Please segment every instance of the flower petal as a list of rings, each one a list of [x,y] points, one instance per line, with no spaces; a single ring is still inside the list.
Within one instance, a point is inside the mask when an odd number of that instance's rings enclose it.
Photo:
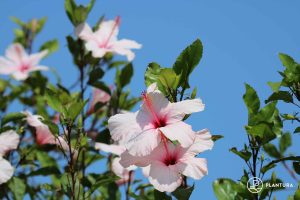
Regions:
[[[0,185],[6,182],[13,176],[14,170],[14,169],[8,161],[1,157],[0,158]]]
[[[75,35],[81,39],[84,40],[90,40],[94,39],[93,32],[89,25],[86,23],[82,23],[78,25],[75,29]]]
[[[12,73],[16,70],[16,67],[14,66],[15,64],[11,62],[11,61],[4,58],[5,57],[0,57],[0,74],[8,75]]]
[[[129,168],[133,166],[144,167],[149,165],[151,161],[148,156],[144,156],[142,157],[138,156],[134,156],[132,155],[127,151],[126,151],[122,153],[120,157],[120,164],[125,168]]]
[[[150,183],[154,186],[154,188],[162,192],[172,192],[181,185],[182,181],[182,178],[174,166],[166,166],[162,163],[160,162],[154,161],[151,165],[149,173],[149,179]]]
[[[112,51],[120,55],[125,56],[126,56],[128,61],[131,62],[135,57],[135,53],[132,51],[128,49],[124,48],[121,46],[120,46],[116,43],[114,43],[113,46]]]
[[[123,39],[120,40],[116,42],[115,41],[115,45],[118,45],[116,46],[121,47],[125,49],[139,49],[143,46],[142,45],[133,40]]]
[[[48,52],[48,50],[45,50],[38,53],[32,54],[31,54],[28,59],[29,62],[31,66],[35,66],[35,65],[39,64],[40,60],[46,56]]]
[[[170,123],[177,121],[181,120],[183,119],[185,115],[197,112],[203,111],[205,106],[200,99],[194,99],[190,100],[186,100],[174,103],[170,106],[170,111],[169,109],[168,117],[171,119],[167,121]],[[172,119],[172,122],[171,121]]]
[[[194,156],[189,156],[189,158],[185,158],[184,161],[179,162],[181,163],[176,164],[176,166],[178,169],[183,175],[191,177],[195,179],[200,179],[204,176],[208,174],[207,163],[206,159],[193,157]]]
[[[46,71],[50,69],[46,66],[40,65],[32,67],[28,70],[28,72],[39,71]]]
[[[43,125],[41,126],[37,126],[36,129],[36,140],[37,144],[41,145],[48,144],[56,144],[56,140],[54,136],[52,134],[50,130],[47,125]]]
[[[117,39],[117,36],[119,32],[118,23],[117,25],[115,20],[109,20],[107,21],[103,21],[103,22],[99,24],[99,28],[98,29],[95,33],[95,35],[100,42],[104,42],[109,39],[112,41]]]
[[[111,144],[112,145],[110,145],[103,143],[96,143],[95,145],[95,149],[109,153],[112,153],[116,155],[120,155],[126,150],[124,146]]]
[[[26,119],[28,124],[33,127],[36,127],[44,125],[41,121],[42,118],[43,120],[43,117],[39,115],[33,115],[31,112],[27,111],[23,111],[25,112],[21,112],[26,115]]]
[[[19,71],[14,71],[16,72],[12,73],[12,77],[17,80],[20,81],[27,79],[29,75],[28,73],[24,73]]]
[[[6,153],[11,150],[13,150],[17,148],[19,143],[20,139],[19,135],[14,131],[13,130],[9,130],[0,134],[0,157],[1,157]]]
[[[181,146],[185,148],[191,146],[189,145],[193,144],[195,137],[196,136],[194,131],[193,131],[191,126],[181,121],[175,123],[167,125],[167,126],[159,128],[166,137],[171,140],[177,140],[181,145]]]
[[[160,136],[157,130],[153,129],[151,129],[144,131],[145,132],[138,133],[129,140],[125,145],[126,149],[130,152],[129,153],[135,156],[145,156],[150,154],[155,147],[157,147],[161,140]]]
[[[18,43],[16,43],[11,45],[6,49],[5,56],[8,58],[12,61],[16,63],[17,65],[21,64],[24,60],[28,58],[28,56],[24,49],[22,45]]]
[[[123,144],[125,143],[136,133],[142,132],[141,128],[137,122],[136,119],[136,113],[132,113],[128,112],[130,113],[118,114],[113,116],[109,118],[108,123],[108,127],[113,140],[119,142],[119,144]]]
[[[196,135],[194,143],[189,147],[188,152],[192,153],[192,154],[196,155],[202,152],[207,150],[211,150],[213,147],[214,143],[211,138],[211,135],[209,131],[210,130],[204,129],[203,130],[196,132]]]
[[[146,97],[144,97],[144,101],[138,114],[137,119],[143,119],[147,118],[147,120],[151,122],[151,121],[155,120],[155,119],[153,115],[154,113],[158,118],[162,118],[165,117],[169,109],[170,104],[171,104],[165,96],[161,93],[154,91],[156,92],[151,92],[146,94]],[[149,106],[150,104],[151,108],[149,108]],[[148,115],[148,119],[147,117]]]

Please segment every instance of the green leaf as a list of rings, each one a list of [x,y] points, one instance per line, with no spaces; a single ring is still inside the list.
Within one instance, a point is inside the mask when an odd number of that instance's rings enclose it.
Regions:
[[[255,114],[259,111],[260,105],[260,101],[258,96],[256,92],[250,85],[246,84],[245,83],[246,92],[243,96],[244,101],[248,109],[249,114]]]
[[[250,161],[248,160],[250,159],[252,154],[248,151],[244,150],[239,151],[235,148],[237,147],[234,147],[230,149],[230,151],[237,155],[246,161]]]
[[[2,127],[6,124],[10,122],[16,122],[22,120],[26,117],[23,113],[17,112],[13,112],[15,113],[10,113],[4,116],[1,121],[1,125]]]
[[[189,200],[190,197],[194,189],[194,185],[191,187],[184,188],[182,187],[177,188],[173,193],[172,191],[173,196],[174,196],[179,200]]]
[[[281,154],[283,154],[286,150],[286,149],[292,145],[292,141],[290,133],[286,133],[284,134],[280,137],[279,148]]]
[[[276,135],[271,128],[270,125],[263,123],[260,124],[252,126],[246,126],[245,128],[248,134],[254,137],[259,139],[260,143],[264,144],[269,142],[270,141],[276,138]]]
[[[27,24],[18,18],[13,16],[9,18],[15,23],[21,27],[23,27]]]
[[[294,133],[300,133],[300,127],[297,127],[294,131]]]
[[[280,152],[279,152],[275,146],[276,145],[270,144],[272,143],[268,143],[264,145],[263,146],[263,147],[266,153],[270,156],[276,158],[280,158],[281,156]]]
[[[212,135],[211,139],[215,142],[216,141],[223,138],[225,137],[222,135]]]
[[[276,114],[277,116],[276,102],[272,102],[263,107],[256,115],[251,117],[250,120],[251,123],[257,124],[263,122],[271,123],[275,120]]]
[[[214,180],[213,187],[214,193],[218,200],[233,200],[235,199],[237,195],[237,190],[236,192],[235,187],[236,183],[233,180],[229,179],[221,178],[223,179],[219,179],[215,181]]]
[[[56,39],[48,41],[47,42],[43,44],[40,48],[40,51],[47,50],[47,52],[48,50],[47,55],[49,55],[54,52],[58,50],[59,46],[58,40]]]
[[[23,180],[17,177],[11,177],[13,178],[9,181],[8,186],[13,195],[13,199],[18,200],[23,200],[25,195],[26,190],[26,186]]]
[[[279,53],[279,57],[282,63],[285,67],[289,67],[295,63],[294,59],[291,57],[285,54],[281,53]]]
[[[287,156],[289,157],[285,157],[278,159],[272,161],[263,167],[264,168],[270,168],[270,166],[271,168],[275,167],[274,165],[280,162],[287,161],[300,161],[300,156]],[[273,166],[274,167],[272,167],[271,166]]]
[[[261,168],[260,172],[261,170],[261,174],[262,172],[264,174],[265,173],[271,169],[277,166],[275,165],[277,164],[269,164],[271,165],[267,165]]]
[[[87,82],[92,83],[96,81],[97,81],[97,80],[102,78],[104,74],[104,71],[100,68],[96,68],[92,70],[89,75],[89,81]]]
[[[192,99],[196,98],[197,92],[197,87],[195,87],[192,92],[191,95],[191,99]]]
[[[35,27],[34,29],[33,27],[33,31],[35,29],[35,31],[36,34],[40,32],[43,28],[47,20],[47,17],[43,17],[37,21],[36,29]]]
[[[37,159],[40,163],[43,168],[46,167],[58,167],[57,163],[55,159],[48,155],[48,152],[37,151],[36,153]]]
[[[280,91],[273,93],[265,102],[267,103],[273,101],[281,100],[287,103],[291,103],[293,102],[293,98],[292,94],[287,91]]]
[[[161,192],[157,190],[155,190],[154,193],[154,199],[157,200],[172,200],[172,197],[171,197],[165,193],[163,192]]]
[[[97,135],[95,141],[98,142],[107,144],[111,144],[110,143],[111,138],[110,133],[108,129],[105,129],[98,134]]]
[[[300,189],[296,189],[298,190],[296,191],[294,196],[294,200],[299,200],[300,198]],[[299,187],[299,186],[298,185],[298,187]]]
[[[115,175],[110,173],[105,173],[100,175],[99,175],[96,180],[95,182],[92,186],[90,190],[92,190],[89,192],[92,192],[99,188],[101,186],[106,185],[110,183],[114,182],[120,178]]]
[[[79,5],[80,6],[76,5],[76,4],[74,0],[65,0],[65,8],[67,15],[69,19],[72,23],[75,26],[79,25],[79,24],[84,22],[85,20],[86,22],[87,17],[93,6],[95,2],[95,0],[91,0],[87,6]]]
[[[293,162],[293,167],[296,173],[300,175],[300,162]]]
[[[281,82],[268,82],[267,84],[269,85],[273,92],[278,92],[281,86]]]
[[[129,84],[131,79],[133,75],[133,68],[132,63],[128,63],[121,71],[119,78],[118,76],[119,80],[117,80],[117,81],[119,88],[123,88],[128,84]]]
[[[173,69],[167,68],[163,68],[165,69],[161,69],[160,74],[158,78],[159,81],[164,88],[164,89],[166,92],[166,94],[172,94],[172,91],[177,90],[178,85],[179,83],[179,79],[180,77],[175,73]]]
[[[85,104],[86,106],[87,101],[83,102],[73,102],[69,104],[71,105],[68,105],[67,109],[68,117],[74,120],[75,120],[80,113],[84,108]]]
[[[71,22],[73,23],[73,19],[74,9],[76,8],[76,4],[75,4],[74,0],[65,0],[65,9],[68,17]]]
[[[203,46],[200,40],[201,39],[198,39],[194,41],[194,42],[181,52],[181,54],[177,57],[176,61],[173,66],[173,68],[177,75],[180,75],[180,85],[185,88],[189,88],[189,77],[192,72],[199,63],[202,57],[203,51]]]
[[[64,108],[56,92],[52,91],[51,89],[47,88],[46,91],[45,98],[47,102],[47,103],[51,108],[60,113],[63,113],[64,112]]]
[[[161,68],[159,64],[155,63],[150,63],[147,68],[145,74],[145,82],[146,86],[148,86],[152,84],[153,83],[157,82],[158,78],[160,74]]]
[[[53,166],[49,167],[44,167],[37,170],[33,171],[29,174],[27,175],[30,176],[44,176],[55,175],[53,174],[59,175],[60,173],[59,169],[56,167]]]
[[[100,81],[95,81],[97,82],[89,83],[88,84],[96,88],[100,89],[104,91],[110,95],[111,95],[111,90],[104,82]]]

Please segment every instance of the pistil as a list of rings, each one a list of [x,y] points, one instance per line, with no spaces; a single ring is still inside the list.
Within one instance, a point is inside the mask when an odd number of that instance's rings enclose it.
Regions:
[[[143,100],[148,110],[151,114],[155,121],[158,126],[158,127],[162,127],[163,124],[161,122],[155,112],[153,108],[152,102],[151,101],[148,97],[146,92],[143,92],[142,95]]]
[[[103,44],[104,45],[100,45],[106,47],[108,44],[113,34],[118,26],[119,26],[120,22],[120,16],[117,16],[115,20],[114,26],[113,27],[108,37]]]

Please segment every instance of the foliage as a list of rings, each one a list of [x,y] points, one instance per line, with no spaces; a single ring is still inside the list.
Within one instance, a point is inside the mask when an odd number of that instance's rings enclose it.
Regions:
[[[160,192],[144,181],[129,178],[125,184],[127,194],[122,194],[118,184],[123,179],[113,174],[112,163],[114,155],[99,153],[94,147],[95,141],[112,145],[112,140],[107,126],[109,118],[113,115],[131,110],[140,101],[140,97],[132,96],[128,87],[134,74],[134,68],[133,63],[121,60],[116,60],[113,52],[108,52],[102,57],[95,57],[85,47],[85,42],[78,37],[67,35],[66,40],[74,65],[78,72],[78,80],[71,86],[62,85],[60,76],[56,73],[57,83],[51,83],[45,73],[38,71],[32,72],[27,79],[19,82],[6,78],[0,79],[0,109],[1,119],[0,134],[8,130],[14,130],[19,134],[21,141],[18,148],[5,156],[15,168],[14,176],[6,183],[0,185],[0,199],[23,199],[27,197],[34,199],[119,199],[124,195],[128,198],[141,199],[175,199],[185,200],[189,199],[196,186],[187,184],[187,177],[184,177],[184,182],[178,189],[171,193]],[[186,99],[194,99],[197,95],[197,87],[192,89],[189,80],[192,73],[199,64],[202,57],[203,49],[201,41],[197,39],[180,53],[172,67],[167,68],[153,62],[148,65],[145,74],[145,86],[155,82],[166,97],[172,102],[177,102]],[[44,42],[39,48],[33,44],[35,40],[41,32],[46,22],[46,18],[35,19],[25,22],[13,16],[11,20],[19,26],[14,32],[16,37],[13,42],[21,44],[29,55],[35,50],[42,51],[47,50],[47,56],[51,57],[51,54],[58,50],[59,44],[57,39],[51,39]],[[65,0],[65,8],[67,17],[75,28],[86,21],[95,1],[91,0],[86,6],[76,4],[74,0]],[[54,138],[51,142],[43,143],[38,140],[38,129],[46,127],[51,134],[50,138]],[[98,165],[100,161],[106,161],[107,167],[104,171],[96,173],[89,172],[88,168]],[[96,97],[89,95],[90,91],[100,91],[107,96],[107,100],[94,102]],[[28,121],[28,111],[33,112],[43,126],[38,125],[34,126]],[[15,102],[19,103],[24,108],[19,112],[10,112]],[[113,83],[109,83],[104,81],[109,72],[114,72]],[[220,135],[216,135],[211,138],[215,141],[224,137]],[[103,20],[102,16],[94,27],[95,30]],[[186,115],[184,120],[190,116]]]
[[[265,102],[266,104],[261,109],[261,102],[255,90],[250,85],[246,84],[246,91],[243,97],[245,103],[248,110],[248,123],[245,127],[248,140],[244,145],[243,149],[239,150],[235,147],[229,150],[240,157],[245,163],[247,167],[239,181],[235,181],[230,179],[218,179],[213,184],[215,194],[218,199],[271,199],[274,190],[279,190],[283,188],[267,187],[266,182],[274,183],[281,182],[276,176],[275,171],[277,165],[281,163],[293,179],[297,181],[297,173],[299,176],[299,166],[300,156],[287,152],[288,148],[292,146],[293,134],[284,131],[283,123],[287,121],[300,122],[297,116],[297,110],[293,114],[287,113],[281,113],[278,102],[282,102],[294,106],[294,108],[299,109],[299,88],[300,75],[299,73],[300,65],[293,60],[290,56],[283,54],[278,55],[285,69],[279,73],[283,79],[279,82],[267,82],[273,92]],[[257,177],[261,179],[264,187],[260,193],[250,193],[247,189],[247,183],[251,177]],[[289,199],[298,199],[299,188]],[[271,178],[267,179],[266,176],[273,170]],[[292,132],[298,133],[299,127]],[[275,144],[277,140],[278,145]],[[271,158],[273,160],[268,162]]]

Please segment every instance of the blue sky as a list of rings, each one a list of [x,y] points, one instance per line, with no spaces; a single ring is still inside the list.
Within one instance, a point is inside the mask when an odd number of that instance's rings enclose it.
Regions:
[[[212,189],[212,183],[216,178],[227,177],[237,180],[242,174],[244,163],[227,150],[234,146],[241,148],[246,139],[246,135],[243,127],[247,122],[247,113],[242,98],[245,82],[249,83],[256,89],[263,100],[267,98],[271,91],[267,85],[267,81],[276,81],[280,78],[277,71],[282,69],[278,56],[279,51],[292,55],[296,60],[300,60],[300,29],[298,25],[300,16],[298,10],[300,2],[295,0],[286,1],[282,0],[264,0],[241,1],[233,0],[221,1],[188,0],[190,1],[169,0],[161,1],[157,0],[149,1],[133,0],[129,1],[105,0],[98,0],[88,19],[89,24],[95,23],[101,15],[105,14],[106,18],[114,18],[117,14],[122,17],[120,38],[134,39],[144,45],[137,53],[134,61],[135,75],[129,88],[135,95],[139,95],[144,88],[143,75],[148,63],[154,61],[167,67],[172,65],[180,51],[197,38],[202,40],[204,47],[204,53],[201,63],[194,72],[190,84],[198,87],[198,94],[203,100],[206,105],[206,111],[193,115],[189,121],[193,126],[194,130],[209,128],[213,134],[223,134],[225,138],[217,142],[213,150],[202,155],[208,159],[209,175],[196,183],[196,188],[191,199],[215,199]],[[72,61],[67,49],[65,36],[72,34],[73,29],[66,16],[62,0],[43,1],[35,0],[2,0],[0,4],[0,55],[12,41],[14,24],[9,20],[9,16],[15,16],[25,20],[33,18],[47,16],[48,21],[42,33],[37,39],[35,44],[36,48],[46,40],[58,38],[60,42],[60,48],[58,52],[44,60],[43,64],[54,67],[63,78],[63,83],[69,85],[77,79],[77,72],[73,66]],[[293,182],[285,170],[279,168],[278,173],[284,180]],[[275,193],[279,200],[285,198],[290,192]],[[299,145],[299,136],[294,136],[298,142],[293,146]],[[296,148],[291,148],[290,152],[296,152]],[[287,131],[291,126],[286,126]]]

